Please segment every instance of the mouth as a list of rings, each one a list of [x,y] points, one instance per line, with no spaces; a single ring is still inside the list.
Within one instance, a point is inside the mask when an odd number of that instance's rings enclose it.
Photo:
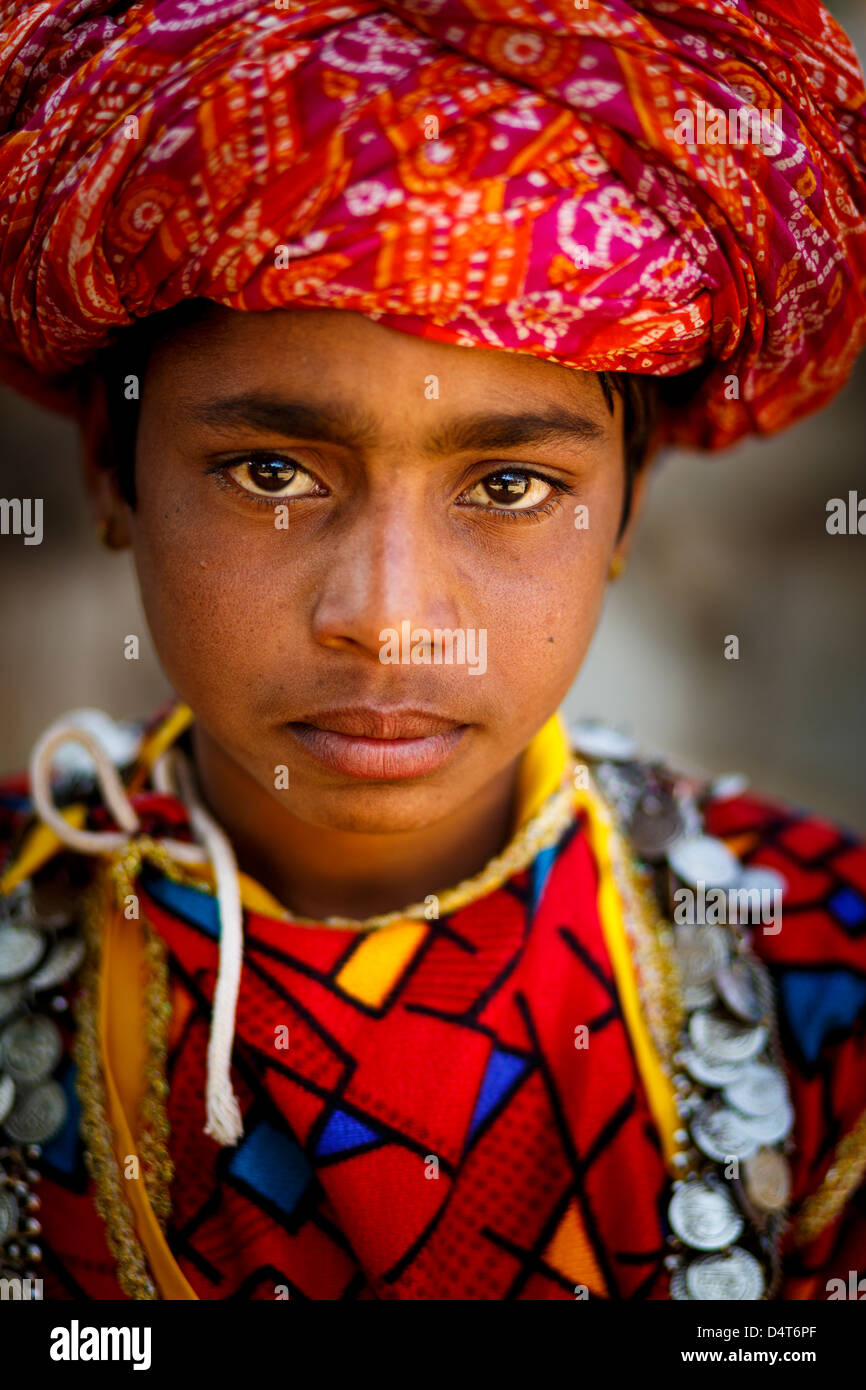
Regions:
[[[470,726],[415,708],[386,708],[367,706],[329,710],[309,716],[306,721],[292,721],[285,726],[302,749],[329,769],[362,780],[395,780],[423,776],[443,765],[453,754]]]

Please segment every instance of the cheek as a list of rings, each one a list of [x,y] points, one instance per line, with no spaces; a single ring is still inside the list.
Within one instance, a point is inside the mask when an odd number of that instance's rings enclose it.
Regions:
[[[573,527],[570,521],[534,550],[532,560],[504,568],[487,592],[485,606],[488,623],[488,669],[495,673],[501,691],[511,701],[522,696],[548,704],[564,697],[579,670],[597,626],[605,592],[610,546],[607,531],[594,537]]]
[[[274,569],[274,537],[267,529],[247,528],[241,541],[237,518],[178,500],[156,506],[146,492],[140,499],[133,526],[133,549],[143,607],[162,668],[179,695],[201,710],[217,696],[221,703],[244,692],[248,696],[257,675],[282,664],[287,641],[291,642],[296,608]]]

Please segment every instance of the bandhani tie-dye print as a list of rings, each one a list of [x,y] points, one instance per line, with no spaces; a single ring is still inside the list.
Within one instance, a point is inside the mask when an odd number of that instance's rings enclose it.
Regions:
[[[370,933],[301,926],[248,910],[232,1074],[244,1117],[244,1135],[237,1148],[222,1149],[203,1133],[206,1052],[217,963],[218,912],[214,895],[146,868],[137,885],[143,916],[167,946],[172,1017],[166,1069],[173,1177],[166,1237],[175,1262],[199,1299],[406,1300],[658,1300],[670,1297],[667,1209],[672,1190],[597,912],[597,869],[583,822],[577,816],[557,843],[494,892],[439,920]],[[771,865],[786,876],[783,931],[753,937],[776,988],[781,1040],[796,1117],[792,1155],[795,1209],[824,1181],[841,1140],[861,1124],[866,1105],[866,846],[821,818],[748,794],[711,803],[707,825],[749,863]],[[63,1080],[71,1105],[69,1122],[40,1159],[44,1297],[59,1300],[124,1299],[84,1158],[69,1012]],[[822,1300],[866,1265],[866,1188],[861,1187],[821,1235],[806,1246],[787,1238],[783,1299]],[[10,862],[34,821],[25,778],[0,783],[0,866]],[[145,833],[184,837],[188,814],[178,800],[146,790],[132,797]],[[95,798],[87,824],[106,829],[108,815]],[[574,1046],[577,1026],[588,1028],[588,1047]],[[278,1028],[288,1028],[288,1049],[274,1047]]]
[[[73,373],[130,320],[200,295],[242,311],[287,306],[353,309],[393,328],[455,344],[524,352],[574,368],[672,375],[700,368],[698,391],[662,421],[666,441],[720,449],[750,432],[773,433],[828,402],[846,380],[866,333],[866,92],[853,47],[817,0],[587,0],[362,0],[149,0],[131,5],[109,0],[2,0],[0,21],[0,376],[47,404],[74,410]],[[720,135],[714,113],[766,112],[761,138]]]

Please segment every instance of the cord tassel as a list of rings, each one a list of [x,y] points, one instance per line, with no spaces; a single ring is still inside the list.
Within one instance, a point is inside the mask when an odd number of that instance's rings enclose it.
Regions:
[[[243,1136],[242,1114],[231,1084],[231,1064],[243,953],[243,913],[237,864],[229,838],[204,807],[197,793],[192,769],[180,749],[171,748],[156,761],[152,776],[157,789],[164,792],[171,788],[173,771],[196,843],[165,839],[156,842],[177,861],[188,864],[201,862],[203,856],[210,860],[214,871],[219,922],[219,959],[208,1045],[205,1098],[207,1122],[203,1131],[223,1146],[235,1146]],[[133,844],[140,823],[119,774],[103,746],[89,732],[62,718],[47,729],[34,746],[30,762],[31,795],[37,814],[72,851],[89,854],[117,854]],[[121,832],[93,832],[75,829],[60,813],[52,797],[51,770],[54,753],[61,744],[71,741],[82,744],[94,760],[102,796]]]
[[[230,1072],[243,953],[243,912],[236,858],[228,837],[204,808],[197,795],[190,766],[180,750],[174,748],[174,766],[182,799],[187,809],[194,832],[205,847],[214,869],[220,925],[219,960],[208,1048],[206,1094],[207,1123],[204,1132],[223,1146],[235,1146],[244,1133],[239,1105],[232,1089]]]

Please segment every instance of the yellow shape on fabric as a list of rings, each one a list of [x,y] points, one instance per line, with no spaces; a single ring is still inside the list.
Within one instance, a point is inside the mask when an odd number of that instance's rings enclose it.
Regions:
[[[170,712],[166,719],[147,736],[140,747],[137,764],[128,784],[128,791],[131,795],[140,790],[157,759],[183,734],[193,721],[194,717],[193,712],[186,704],[179,702]]]
[[[750,832],[745,832],[738,835],[727,837],[723,837],[725,843],[734,855],[740,858],[749,853],[754,847],[758,840],[757,834]]]
[[[545,1263],[576,1285],[584,1285],[590,1293],[604,1297],[609,1297],[608,1288],[597,1262],[576,1201],[571,1201],[543,1255]]]
[[[9,893],[20,883],[34,874],[60,850],[66,848],[55,832],[46,824],[39,822],[31,830],[24,842],[15,861],[9,866],[0,878],[0,895]],[[60,814],[72,827],[79,829],[84,826],[86,818],[86,806],[82,803],[76,803],[60,810]]]
[[[336,977],[336,984],[346,993],[363,1003],[373,1007],[381,1007],[426,936],[429,928],[426,922],[405,921],[363,935]]]
[[[570,754],[567,726],[561,714],[557,712],[542,726],[524,750],[518,770],[517,778],[514,822],[511,830],[512,836],[539,811],[546,800],[560,787]]]
[[[238,869],[238,879],[242,906],[252,912],[276,919],[289,919],[285,908],[262,884],[242,871]],[[200,886],[202,890],[214,894],[216,890],[216,876],[212,864],[205,859],[204,854],[201,861],[183,864],[185,872],[198,881],[196,886]]]
[[[16,859],[0,877],[0,894],[9,893],[21,882],[36,873],[53,857],[67,847],[50,827],[40,822],[35,825],[25,839]],[[188,706],[180,703],[174,707],[166,718],[142,743],[136,764],[127,788],[129,796],[141,789],[156,759],[177,740],[194,719],[193,712]],[[85,803],[76,803],[59,809],[59,813],[73,828],[82,829],[86,824],[87,809]]]
[[[256,880],[239,870],[238,876],[243,906],[249,910],[264,916],[272,917],[277,919],[286,917],[286,910],[273,895]],[[211,870],[211,875],[215,885],[215,876]]]

